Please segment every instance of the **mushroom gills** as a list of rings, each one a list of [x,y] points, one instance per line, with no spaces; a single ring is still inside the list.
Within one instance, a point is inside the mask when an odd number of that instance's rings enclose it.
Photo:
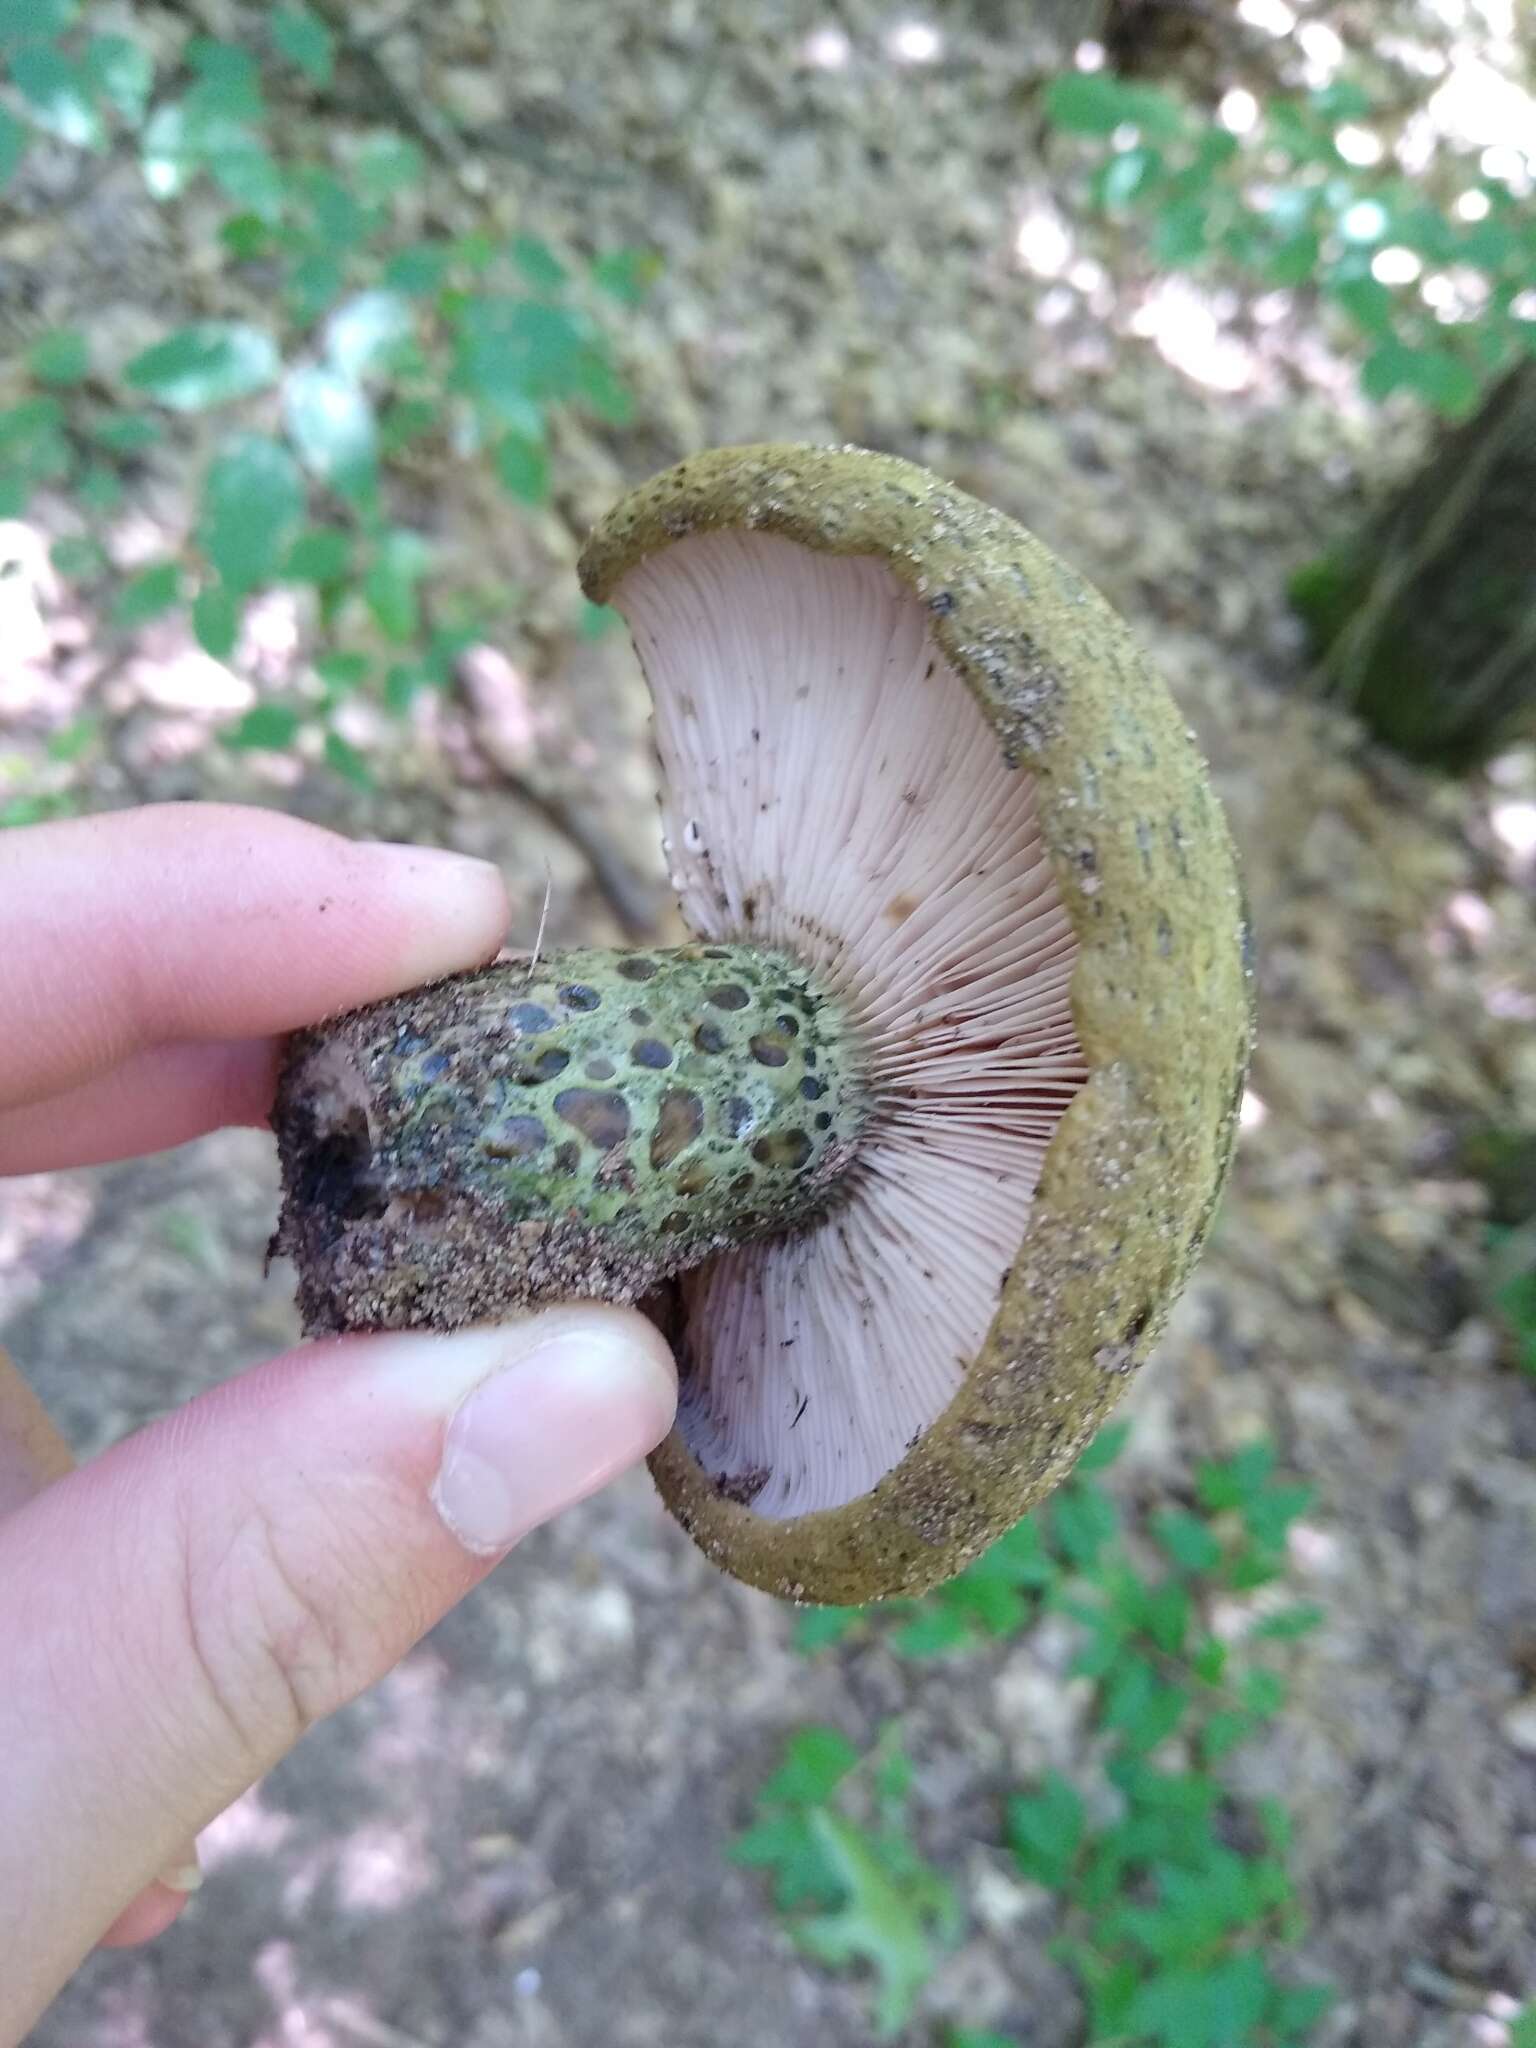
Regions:
[[[306,1330],[315,1333],[363,1327],[447,1326],[584,1292],[631,1301],[717,1252],[822,1216],[846,1181],[872,1106],[856,1031],[822,979],[781,950],[725,944],[634,952],[587,948],[481,970],[369,1008],[297,1036],[288,1053],[275,1119],[286,1194],[274,1249],[295,1255]]]

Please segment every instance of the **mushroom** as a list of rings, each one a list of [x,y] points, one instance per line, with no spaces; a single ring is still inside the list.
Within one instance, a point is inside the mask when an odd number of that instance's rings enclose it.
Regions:
[[[651,1461],[664,1502],[710,1557],[744,1581],[796,1599],[848,1603],[922,1591],[960,1568],[1064,1477],[1153,1344],[1206,1236],[1230,1158],[1252,1027],[1247,924],[1229,835],[1190,735],[1118,618],[1094,590],[1014,522],[907,462],[859,450],[770,445],[720,450],[682,463],[627,496],[596,529],[579,564],[583,588],[627,618],[653,696],[670,875],[696,944],[637,953],[591,949],[498,965],[298,1035],[274,1112],[286,1185],[277,1245],[296,1254],[309,1329],[452,1324],[572,1295],[642,1302],[672,1337],[683,1375],[677,1428]]]

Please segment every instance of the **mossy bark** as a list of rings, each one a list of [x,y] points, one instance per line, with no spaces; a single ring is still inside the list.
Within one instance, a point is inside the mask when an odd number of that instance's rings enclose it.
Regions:
[[[1309,627],[1326,693],[1348,704],[1377,738],[1409,758],[1454,774],[1475,767],[1501,748],[1536,731],[1536,362],[1508,372],[1472,418],[1445,432],[1427,462],[1360,537],[1303,569],[1292,582],[1292,598]]]

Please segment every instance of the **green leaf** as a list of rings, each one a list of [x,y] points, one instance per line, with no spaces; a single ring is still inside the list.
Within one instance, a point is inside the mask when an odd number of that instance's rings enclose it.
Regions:
[[[1130,2001],[1124,2018],[1127,2034],[1148,2037],[1162,2048],[1230,2048],[1248,2038],[1264,2013],[1270,1988],[1262,1957],[1248,1951],[1208,1965],[1163,1971],[1147,1981]]]
[[[95,150],[105,146],[105,129],[95,105],[92,83],[81,66],[50,45],[34,44],[19,49],[11,59],[10,76],[39,128],[72,146]]]
[[[164,428],[151,416],[144,413],[124,411],[114,413],[93,425],[90,430],[93,439],[115,454],[135,454],[164,440]]]
[[[1270,2005],[1265,2016],[1268,2028],[1279,2042],[1299,2042],[1309,2033],[1336,2001],[1332,1987],[1326,1985],[1284,1986],[1272,1985]],[[1536,2048],[1536,2027],[1525,2042],[1520,2038],[1518,2020],[1510,2037],[1510,2048]]]
[[[793,1647],[804,1654],[811,1654],[841,1640],[866,1620],[866,1611],[861,1608],[818,1607],[803,1610],[795,1616],[792,1638]]]
[[[1284,1705],[1287,1695],[1286,1683],[1278,1674],[1262,1668],[1256,1668],[1244,1674],[1239,1686],[1239,1696],[1244,1706],[1253,1714],[1260,1717],[1270,1717]]]
[[[1447,350],[1437,348],[1415,349],[1393,338],[1381,342],[1367,359],[1362,371],[1362,387],[1369,397],[1380,399],[1399,389],[1408,389],[1443,411],[1455,415],[1465,412],[1475,401],[1480,386],[1473,370]]]
[[[226,662],[232,654],[238,638],[240,607],[235,593],[221,585],[205,585],[199,592],[192,608],[193,630],[199,644],[208,655],[217,661]]]
[[[274,45],[287,60],[319,86],[329,84],[333,72],[335,40],[331,30],[323,20],[305,6],[280,7],[271,18],[270,29]]]
[[[533,235],[519,234],[512,239],[508,249],[515,264],[536,290],[557,291],[565,286],[569,278],[568,271],[545,242]]]
[[[945,2041],[945,2048],[1021,2048],[1021,2044],[1013,2037],[1005,2037],[994,2032],[965,2028],[949,2028]]]
[[[1220,1565],[1223,1555],[1221,1545],[1203,1520],[1187,1511],[1169,1508],[1157,1511],[1151,1518],[1152,1533],[1174,1563],[1190,1573],[1211,1572]]]
[[[1209,230],[1209,204],[1204,196],[1177,200],[1161,210],[1154,219],[1152,240],[1153,254],[1159,262],[1174,267],[1186,265],[1196,260],[1206,249]]]
[[[408,298],[400,293],[381,289],[362,292],[347,300],[331,314],[326,324],[325,347],[331,364],[342,373],[357,380],[392,367],[405,345],[414,340],[416,314]]]
[[[891,1647],[898,1655],[918,1659],[939,1655],[966,1642],[970,1633],[963,1617],[946,1604],[930,1602],[919,1606],[914,1619],[891,1636]]]
[[[1202,1461],[1197,1469],[1196,1490],[1202,1505],[1213,1511],[1236,1507],[1263,1486],[1273,1472],[1275,1460],[1274,1448],[1266,1441],[1260,1440],[1247,1446],[1227,1461]]]
[[[128,579],[117,592],[110,609],[111,623],[117,628],[130,629],[145,624],[169,611],[179,602],[181,591],[181,570],[175,561],[165,561],[140,571]]]
[[[265,113],[257,65],[250,52],[239,45],[219,39],[201,36],[190,39],[183,54],[198,78],[186,102],[190,110],[200,117],[214,117],[237,123],[262,120]]]
[[[158,402],[176,410],[195,411],[244,397],[269,386],[276,378],[281,364],[275,344],[267,333],[239,321],[206,321],[183,327],[131,360],[123,373],[128,384],[150,393]]]
[[[62,35],[74,21],[77,11],[77,0],[0,0],[0,51]]]
[[[337,650],[317,658],[314,663],[315,672],[332,697],[349,695],[367,680],[373,666],[369,656],[361,652],[349,650]]]
[[[1339,79],[1308,94],[1310,104],[1320,119],[1330,124],[1359,122],[1371,118],[1373,103],[1368,93],[1353,81]]]
[[[223,729],[221,737],[225,745],[237,750],[281,751],[289,747],[299,730],[302,720],[299,708],[272,700],[256,704],[233,726]]]
[[[662,268],[662,259],[657,252],[636,247],[621,247],[604,253],[593,260],[590,272],[593,284],[625,306],[636,306],[642,303]]]
[[[283,387],[283,406],[286,429],[307,469],[349,498],[364,498],[373,490],[376,474],[377,436],[372,407],[360,385],[339,370],[303,364],[289,372]]]
[[[268,437],[248,433],[233,440],[215,457],[204,481],[197,533],[205,554],[231,592],[244,593],[273,578],[304,512],[306,490],[290,451]]]
[[[29,138],[28,130],[4,109],[0,107],[0,188],[7,184],[19,166],[25,154]]]
[[[1190,1699],[1186,1689],[1161,1684],[1150,1662],[1131,1654],[1118,1665],[1109,1681],[1101,1714],[1103,1728],[1123,1733],[1128,1746],[1137,1753],[1147,1753],[1172,1733]]]
[[[583,640],[595,640],[613,630],[621,623],[620,616],[612,606],[596,605],[584,599],[578,617],[578,633]]]
[[[466,392],[516,430],[528,432],[528,402],[585,395],[590,401],[600,369],[605,368],[589,324],[572,311],[531,300],[491,296],[469,300],[463,309],[455,344],[454,379],[456,388]]]
[[[364,139],[354,159],[353,169],[359,191],[370,201],[384,200],[403,190],[419,185],[424,176],[424,160],[420,147],[408,138],[393,131],[381,131]]]
[[[451,251],[442,242],[419,242],[403,248],[389,259],[384,272],[384,283],[386,288],[416,296],[431,295],[438,291],[448,274],[451,263]]]
[[[1509,2048],[1536,2048],[1536,2002],[1526,2006],[1511,2022]]]
[[[136,128],[143,121],[153,87],[155,65],[148,49],[129,37],[117,34],[99,34],[88,40],[83,53],[83,70],[96,94],[114,108],[128,126]]]
[[[1114,1504],[1101,1489],[1089,1482],[1070,1485],[1058,1492],[1051,1504],[1050,1525],[1053,1538],[1069,1561],[1081,1569],[1091,1568],[1097,1561],[1102,1547],[1117,1533],[1118,1517]]]
[[[1200,1732],[1200,1744],[1202,1756],[1208,1764],[1215,1763],[1225,1756],[1251,1733],[1255,1724],[1250,1715],[1236,1710],[1224,1710],[1210,1715]]]
[[[1396,305],[1395,294],[1371,275],[1330,281],[1325,288],[1328,296],[1366,333],[1379,336],[1391,334]]]
[[[400,529],[385,533],[378,551],[365,574],[363,590],[369,610],[385,637],[400,645],[410,641],[417,631],[419,619],[416,585],[430,564],[430,551],[420,535]]]
[[[841,1732],[829,1726],[813,1725],[796,1730],[787,1743],[783,1762],[758,1792],[758,1806],[765,1808],[776,1806],[807,1807],[824,1803],[839,1783],[858,1762],[858,1752]]]
[[[549,468],[547,452],[542,443],[530,440],[516,433],[509,433],[497,445],[495,460],[499,479],[510,494],[526,503],[535,504],[545,501],[549,490]]]
[[[68,443],[63,434],[63,412],[59,401],[51,396],[39,396],[0,411],[0,474],[9,470],[34,482],[66,475],[71,461]]]
[[[146,187],[156,200],[166,200],[177,196],[185,189],[200,167],[202,159],[185,107],[176,103],[168,103],[156,109],[146,125],[142,138],[140,160]]]
[[[1311,1603],[1298,1603],[1269,1615],[1256,1624],[1251,1633],[1254,1639],[1288,1640],[1298,1638],[1320,1626],[1326,1617],[1323,1608]]]
[[[84,333],[78,328],[59,328],[41,336],[28,351],[27,362],[32,375],[40,382],[58,385],[74,385],[88,377],[90,367],[89,344]]]
[[[104,463],[93,462],[86,465],[79,476],[75,488],[82,504],[92,511],[102,513],[116,509],[125,495],[123,483],[115,469]]]
[[[1076,1473],[1090,1474],[1107,1468],[1119,1458],[1129,1438],[1130,1425],[1122,1422],[1103,1425],[1077,1460]]]
[[[1149,145],[1140,144],[1116,152],[1104,166],[1096,182],[1096,197],[1101,205],[1111,210],[1128,206],[1144,195],[1157,180],[1163,168],[1162,152]]]
[[[434,686],[435,678],[427,663],[419,660],[392,663],[385,674],[383,694],[386,709],[395,717],[403,717],[422,690]]]
[[[874,2016],[875,2031],[884,2039],[894,2035],[905,2024],[937,1964],[930,1928],[944,1909],[946,1888],[933,1872],[920,1882],[894,1880],[868,1837],[847,1820],[821,1807],[809,1814],[810,1830],[848,1893],[844,1903],[800,1924],[794,1931],[797,1942],[820,1962],[835,1968],[863,1962],[873,1971],[878,1985]]]
[[[1050,81],[1044,102],[1047,119],[1065,132],[1106,137],[1123,125],[1133,125],[1152,136],[1171,137],[1181,133],[1185,119],[1177,101],[1154,87],[1132,84],[1107,71],[1071,72]]]
[[[50,563],[60,575],[70,581],[85,581],[97,576],[107,565],[107,557],[100,543],[89,535],[63,536],[52,544],[49,551]]]
[[[327,731],[324,743],[324,758],[329,767],[355,787],[370,792],[376,785],[376,777],[366,757],[340,734],[334,731]]]
[[[287,302],[296,325],[306,326],[319,317],[333,301],[345,283],[345,265],[327,253],[313,251],[301,257],[290,267],[285,288]]]
[[[1274,1549],[1283,1546],[1290,1528],[1312,1503],[1315,1491],[1305,1483],[1287,1486],[1271,1485],[1245,1502],[1242,1509],[1242,1518],[1247,1529],[1256,1541]]]
[[[311,527],[299,535],[290,548],[279,570],[280,580],[323,586],[344,581],[351,569],[351,539],[343,530],[332,527]]]
[[[1067,1886],[1085,1830],[1085,1814],[1081,1797],[1068,1779],[1053,1771],[1045,1777],[1038,1795],[1011,1797],[1007,1807],[1007,1838],[1018,1866],[1025,1875],[1053,1890]]]
[[[237,262],[254,261],[268,254],[275,244],[276,230],[274,223],[259,213],[249,212],[234,216],[222,224],[218,231],[219,239]]]
[[[837,1905],[843,1894],[838,1876],[815,1838],[805,1811],[787,1809],[770,1813],[738,1836],[727,1851],[732,1861],[772,1872],[775,1904],[781,1911],[792,1912],[808,1906],[825,1907]]]
[[[315,238],[325,252],[334,257],[347,255],[367,238],[372,222],[370,214],[356,192],[330,171],[315,169],[307,172],[299,182],[299,189],[310,215]]]
[[[204,160],[208,173],[223,192],[238,205],[257,214],[275,219],[281,213],[284,197],[284,180],[278,165],[257,137],[247,134],[232,134],[217,147],[207,150]]]

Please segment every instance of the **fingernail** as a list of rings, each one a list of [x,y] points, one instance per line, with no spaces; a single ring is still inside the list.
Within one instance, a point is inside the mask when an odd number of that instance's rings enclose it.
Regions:
[[[203,1882],[203,1871],[196,1861],[172,1865],[159,1874],[157,1882],[171,1890],[189,1894],[198,1890]]]
[[[412,981],[426,980],[492,957],[504,938],[511,915],[504,879],[493,863],[447,850],[381,842],[358,842],[372,862],[385,865],[400,914],[405,976]]]
[[[636,1341],[623,1329],[598,1325],[569,1327],[536,1343],[473,1390],[450,1418],[432,1498],[446,1526],[467,1549],[481,1555],[499,1553],[562,1508],[590,1494],[653,1449],[670,1427],[676,1391],[658,1346]]]

